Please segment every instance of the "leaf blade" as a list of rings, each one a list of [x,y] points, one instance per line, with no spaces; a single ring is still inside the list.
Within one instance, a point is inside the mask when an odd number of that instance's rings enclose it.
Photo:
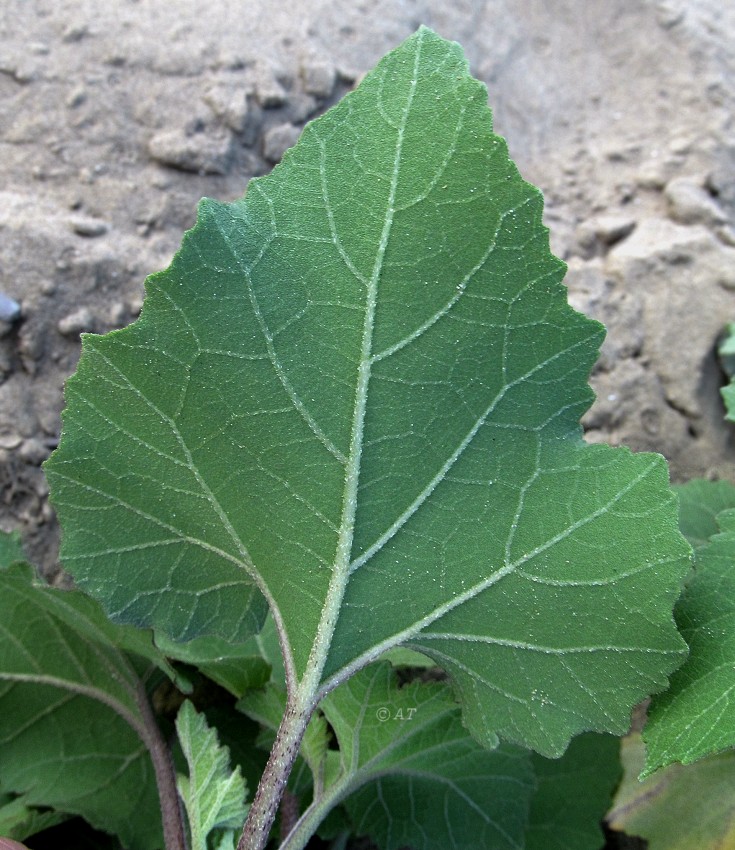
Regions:
[[[494,746],[498,734],[551,755],[562,752],[571,735],[583,729],[623,731],[631,704],[662,686],[684,651],[669,614],[687,564],[662,459],[583,444],[578,419],[593,397],[587,382],[604,331],[568,307],[561,281],[565,265],[550,254],[540,193],[522,180],[492,125],[485,87],[471,77],[460,48],[422,28],[368,74],[359,88],[315,123],[269,177],[252,181],[244,198],[228,206],[203,201],[198,222],[169,269],[149,280],[147,305],[138,323],[104,338],[87,337],[78,375],[68,383],[67,437],[47,466],[61,520],[71,527],[64,554],[70,569],[116,616],[154,624],[182,640],[212,630],[233,641],[252,611],[254,585],[267,597],[280,636],[289,691],[304,683],[307,703],[396,644],[409,643],[451,671],[465,702],[467,722],[479,739]],[[118,511],[127,530],[101,548],[102,533],[83,530],[94,512]],[[559,609],[579,615],[564,641],[553,634],[563,624]],[[148,567],[152,550],[162,561],[157,573]],[[120,459],[134,449],[141,455],[130,464]],[[505,619],[497,633],[487,623]],[[617,696],[608,683],[621,680]]]

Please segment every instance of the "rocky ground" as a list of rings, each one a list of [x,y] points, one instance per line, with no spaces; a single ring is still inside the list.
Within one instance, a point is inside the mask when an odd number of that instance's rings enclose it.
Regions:
[[[270,169],[306,123],[348,90],[356,79],[422,22],[463,44],[474,73],[488,84],[496,122],[524,176],[544,189],[553,250],[568,262],[571,303],[608,325],[608,336],[592,381],[599,398],[585,419],[589,439],[662,452],[669,460],[675,481],[701,476],[735,478],[733,427],[724,423],[719,388],[724,380],[713,351],[723,324],[735,319],[735,8],[718,0],[563,0],[552,5],[538,0],[404,0],[304,0],[300,2],[197,0],[4,0],[0,32],[0,290],[20,305],[20,316],[0,322],[0,528],[21,529],[31,558],[56,575],[58,533],[40,466],[58,440],[63,382],[76,366],[80,331],[103,332],[130,323],[141,309],[144,276],[167,265],[203,194],[227,201],[241,195],[249,178]]]

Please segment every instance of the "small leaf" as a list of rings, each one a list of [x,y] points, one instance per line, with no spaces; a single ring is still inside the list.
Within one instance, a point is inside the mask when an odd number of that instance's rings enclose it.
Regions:
[[[586,734],[573,740],[562,758],[550,760],[534,754],[532,760],[538,786],[531,803],[530,822],[526,834],[525,850],[599,850],[606,844],[600,824],[609,808],[613,793],[621,777],[620,744],[618,739],[608,736]]]
[[[254,648],[252,643],[232,644],[215,635],[205,635],[186,643],[175,642],[163,633],[158,633],[155,638],[156,647],[169,659],[175,659],[196,667],[204,675],[239,698],[250,689],[263,687],[271,677],[271,667]]]
[[[81,815],[97,828],[118,834],[125,845],[136,850],[158,850],[162,842],[162,828],[153,765],[139,734],[144,726],[136,696],[142,688],[139,675],[153,668],[149,660],[131,658],[111,644],[104,624],[95,635],[94,623],[106,621],[97,604],[87,598],[77,609],[80,593],[33,586],[30,566],[17,564],[0,573],[0,743],[0,779],[4,790],[22,794],[27,806],[47,806],[59,811]],[[70,612],[76,611],[79,628],[75,630]]]
[[[735,485],[727,481],[711,481],[703,479],[696,479],[674,488],[679,498],[679,522],[681,531],[694,548],[706,545],[711,537],[720,531],[716,518],[720,512],[729,508],[735,508]]]
[[[603,337],[603,327],[570,309],[562,281],[565,265],[550,253],[540,192],[522,180],[501,138],[493,134],[486,87],[471,77],[460,48],[423,27],[388,56],[336,107],[306,127],[298,144],[268,176],[251,181],[244,197],[229,205],[206,200],[169,269],[150,278],[141,319],[104,337],[85,335],[77,374],[67,383],[63,436],[46,469],[64,533],[62,558],[80,586],[100,599],[113,619],[156,628],[181,641],[212,633],[234,643],[260,627],[264,593],[278,628],[288,690],[309,706],[350,675],[401,643],[430,657],[454,679],[468,729],[490,747],[502,737],[549,755],[561,755],[571,737],[582,730],[625,732],[631,706],[663,686],[685,651],[670,614],[688,566],[688,549],[679,532],[664,459],[583,442],[579,419],[593,399],[587,380]]]
[[[32,805],[27,805],[27,800],[25,796],[19,796],[4,800],[4,795],[0,795],[0,835],[10,839],[22,841],[35,834],[65,821],[70,816],[63,813],[46,809],[42,810]]]
[[[177,785],[186,810],[191,832],[192,850],[208,850],[207,837],[216,830],[221,830],[226,834],[217,836],[215,847],[228,846],[236,830],[241,829],[248,809],[246,802],[247,790],[238,766],[231,771],[228,748],[219,744],[215,730],[209,727],[203,715],[198,713],[187,699],[182,705],[176,720],[177,733],[189,768],[189,777],[177,776]]]
[[[0,531],[0,569],[4,569],[14,562],[22,562],[26,560],[23,550],[20,533],[16,531],[9,533]]]
[[[648,843],[648,850],[729,850],[735,846],[735,753],[729,753],[704,759],[696,764],[686,766],[672,765],[639,783],[638,777],[643,767],[645,752],[639,734],[624,739],[622,750],[624,777],[607,820],[611,828],[645,838]]]
[[[644,775],[675,761],[689,763],[703,757],[735,746],[735,508],[720,512],[717,518],[722,533],[713,536],[709,544],[696,550],[694,572],[675,610],[677,623],[690,648],[689,659],[672,677],[669,689],[653,699],[643,737],[648,749],[648,758]]]
[[[491,752],[481,748],[462,725],[459,709],[446,682],[425,683],[416,681],[399,688],[394,669],[384,661],[363,670],[324,699],[322,708],[337,737],[341,761],[341,775],[332,777],[358,835],[367,835],[384,850],[410,846],[416,850],[460,850],[467,847],[495,849],[520,847],[534,784],[529,752],[507,745]]]
[[[735,421],[735,323],[730,323],[726,327],[723,337],[720,342],[718,348],[719,359],[723,369],[730,379],[730,383],[721,389],[721,393],[727,410],[726,418],[731,421]]]

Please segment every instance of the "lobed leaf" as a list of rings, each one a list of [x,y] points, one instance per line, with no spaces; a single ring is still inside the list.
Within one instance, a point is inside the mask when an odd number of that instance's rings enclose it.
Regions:
[[[677,623],[690,648],[689,659],[672,677],[669,689],[653,699],[643,737],[649,752],[644,775],[677,760],[685,764],[735,746],[735,508],[720,512],[717,518],[721,533],[712,537],[709,543],[696,551],[695,571],[675,609]]]
[[[81,586],[100,599],[113,619],[153,626],[180,641],[211,633],[236,643],[262,623],[262,592],[275,615],[290,693],[304,685],[317,698],[399,643],[423,653],[452,675],[471,733],[491,747],[500,737],[557,756],[580,729],[623,732],[633,703],[663,686],[685,651],[670,614],[688,563],[663,458],[582,443],[579,419],[593,398],[587,381],[604,329],[568,307],[562,282],[564,264],[550,254],[540,193],[522,180],[492,126],[485,87],[470,76],[460,48],[423,28],[387,57],[338,106],[306,128],[299,143],[270,175],[251,182],[243,199],[228,205],[206,200],[169,269],[149,279],[143,315],[130,328],[101,337],[85,335],[78,373],[68,382],[62,441],[46,469],[64,531],[63,560]]]
[[[228,749],[219,743],[216,731],[209,727],[204,716],[198,713],[187,699],[182,705],[176,718],[176,728],[189,770],[188,776],[177,776],[177,786],[186,810],[191,833],[192,850],[207,850],[210,833],[215,833],[216,847],[232,845],[235,831],[239,831],[247,813],[246,797],[247,789],[239,768],[231,769]]]

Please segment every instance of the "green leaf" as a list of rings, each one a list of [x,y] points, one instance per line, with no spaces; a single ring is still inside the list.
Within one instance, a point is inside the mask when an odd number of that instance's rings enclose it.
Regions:
[[[726,327],[722,338],[718,346],[718,353],[721,366],[730,379],[730,383],[721,389],[721,393],[727,410],[726,418],[731,421],[735,421],[735,323],[730,323]]]
[[[177,776],[177,785],[187,813],[191,832],[192,850],[205,850],[209,847],[230,846],[235,830],[241,829],[248,807],[245,802],[247,790],[239,768],[231,769],[228,749],[218,743],[216,731],[208,726],[205,717],[197,712],[188,700],[182,704],[176,719],[176,729],[189,769],[189,776]],[[208,836],[215,831],[222,831],[225,835],[218,833],[214,845],[208,844]]]
[[[600,824],[609,808],[613,793],[620,779],[621,771],[618,739],[608,736],[588,734],[574,739],[565,754],[560,759],[550,760],[534,754],[532,760],[538,786],[531,803],[530,823],[526,833],[525,850],[600,850],[606,843]]]
[[[643,767],[645,753],[639,734],[623,740],[622,754],[624,777],[608,817],[608,823],[614,829],[646,838],[649,850],[728,850],[735,845],[735,753],[729,753],[704,759],[696,764],[686,766],[672,765],[641,782],[637,778]]]
[[[211,632],[235,642],[261,621],[254,587],[268,599],[282,642],[288,688],[306,706],[389,649],[402,643],[430,657],[452,675],[462,699],[467,724],[477,738],[492,746],[499,736],[556,756],[578,730],[625,731],[631,705],[663,686],[685,650],[670,616],[688,562],[662,457],[583,443],[578,419],[593,399],[587,381],[604,329],[567,306],[563,263],[550,254],[540,192],[522,180],[492,126],[485,87],[471,77],[460,48],[423,28],[388,56],[338,106],[306,128],[299,143],[268,176],[251,182],[244,198],[230,205],[206,200],[169,269],[149,279],[143,315],[131,327],[102,337],[85,335],[78,372],[67,384],[62,442],[46,468],[64,532],[63,560],[81,586],[100,599],[114,619],[154,627],[181,641]]]
[[[357,835],[368,835],[379,847],[391,850],[409,846],[417,850],[445,850],[449,848],[517,848],[521,845],[534,783],[529,752],[506,744],[491,752],[480,747],[462,725],[460,712],[447,683],[415,681],[399,688],[394,668],[382,661],[358,673],[323,700],[322,708],[338,739],[341,764],[339,773],[333,780],[332,796],[343,799]]]
[[[142,686],[140,677],[154,668],[149,660],[130,657],[109,642],[104,615],[90,599],[79,604],[80,593],[33,586],[31,568],[16,564],[0,574],[0,747],[0,779],[3,789],[22,795],[27,806],[45,806],[82,816],[97,828],[116,833],[127,847],[143,850],[158,850],[162,844],[162,827],[153,766],[142,739],[145,725],[138,699]],[[76,612],[76,629],[69,612]]]
[[[20,533],[16,531],[9,533],[0,531],[0,569],[4,569],[14,562],[21,562],[26,560],[23,550]]]
[[[675,609],[677,623],[690,648],[689,658],[673,676],[668,690],[654,698],[649,711],[649,719],[642,735],[649,751],[645,774],[674,761],[689,763],[703,757],[735,746],[735,508],[719,513],[718,520],[722,533],[714,536],[708,545],[697,550],[695,560],[695,571]]]
[[[271,677],[271,667],[261,656],[251,642],[240,644],[232,644],[215,635],[205,635],[186,643],[175,642],[163,633],[158,633],[155,638],[156,647],[169,659],[175,659],[196,667],[204,675],[239,698],[250,689],[263,687]]]
[[[0,794],[0,836],[21,841],[41,831],[56,825],[67,819],[70,815],[50,810],[43,810],[28,804],[25,796],[12,797]]]
[[[679,498],[679,522],[681,531],[694,548],[706,545],[710,537],[718,533],[717,515],[722,511],[729,508],[735,508],[735,485],[727,481],[711,481],[703,479],[696,479],[674,488]]]

